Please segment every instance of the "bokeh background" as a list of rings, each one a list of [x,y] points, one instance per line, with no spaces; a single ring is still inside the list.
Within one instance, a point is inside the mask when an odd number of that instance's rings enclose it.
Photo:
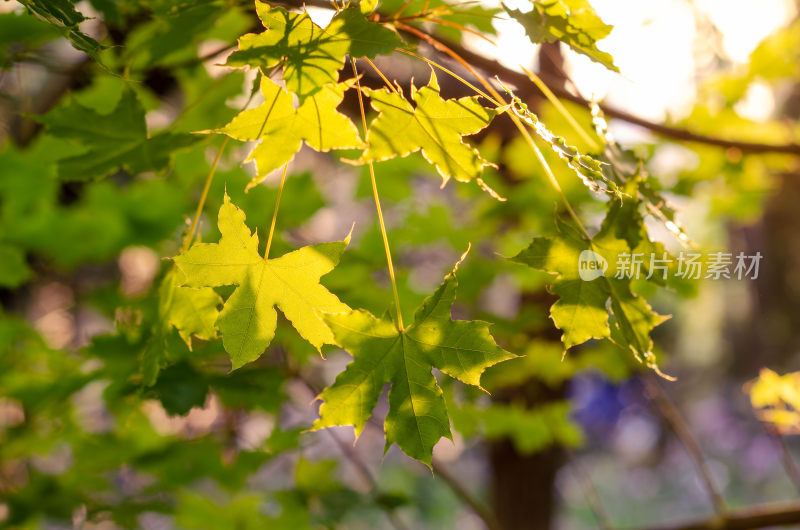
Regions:
[[[101,113],[113,109],[127,81],[98,67],[12,0],[0,4],[0,298],[0,526],[81,528],[303,528],[310,513],[315,528],[484,528],[484,523],[461,499],[451,481],[522,528],[597,528],[597,503],[615,528],[649,527],[711,516],[714,508],[697,466],[647,389],[655,383],[673,403],[703,451],[710,475],[730,508],[797,499],[788,458],[800,452],[800,441],[777,435],[757,419],[743,386],[767,366],[782,373],[800,369],[800,175],[796,156],[687,141],[681,130],[715,138],[772,144],[795,144],[800,133],[800,7],[791,0],[594,0],[591,5],[614,30],[599,46],[612,55],[621,72],[614,73],[558,44],[532,45],[519,24],[499,14],[488,40],[466,33],[460,45],[518,72],[530,67],[555,89],[597,100],[654,124],[668,124],[671,134],[610,117],[611,132],[624,146],[635,150],[678,208],[680,219],[699,248],[763,254],[758,280],[702,281],[678,291],[639,287],[659,312],[674,316],[655,332],[656,353],[677,382],[649,381],[626,354],[602,343],[583,346],[562,361],[558,333],[547,316],[546,276],[501,260],[525,247],[531,236],[552,233],[555,199],[533,157],[505,119],[473,139],[497,166],[484,178],[509,201],[497,204],[478,189],[450,182],[445,188],[419,155],[378,164],[379,183],[399,273],[401,297],[408,316],[471,243],[454,316],[495,321],[493,332],[503,347],[529,357],[489,371],[493,400],[443,381],[455,429],[453,443],[443,439],[434,451],[441,473],[432,473],[394,448],[383,454],[384,398],[356,446],[350,427],[304,433],[317,416],[314,396],[349,362],[349,355],[331,348],[324,361],[282,321],[276,343],[256,365],[231,377],[219,341],[199,345],[163,371],[155,388],[137,384],[142,336],[153,317],[153,298],[169,257],[174,255],[221,139],[212,136],[177,154],[168,170],[136,176],[122,170],[99,182],[60,182],[55,176],[56,161],[82,148],[52,135],[30,117],[75,100]],[[219,66],[237,36],[257,27],[251,4],[205,2],[197,8],[166,0],[155,2],[81,2],[78,9],[94,18],[80,25],[86,33],[113,43],[102,58],[136,85],[151,130],[195,131],[221,126],[247,102],[253,76]],[[355,223],[350,249],[324,283],[350,305],[383,313],[390,295],[366,172],[305,148],[291,165],[274,248],[283,252],[304,243],[341,239]],[[215,213],[226,189],[262,236],[271,216],[279,174],[244,195],[253,167],[240,165],[250,146],[231,146],[222,159],[200,227],[204,241],[216,240]],[[606,207],[549,153],[566,193],[590,224],[599,225]],[[530,87],[514,86],[548,126],[585,150],[560,114]],[[427,81],[429,66],[393,55],[376,63],[405,87]],[[650,234],[676,253],[681,245],[655,222]],[[440,74],[443,95],[470,95],[461,85]],[[586,107],[566,103],[587,130],[591,122]],[[316,5],[308,11],[322,25],[334,12]],[[352,94],[342,109],[356,117]],[[381,85],[365,68],[365,84]],[[511,8],[530,9],[528,1],[514,1]]]

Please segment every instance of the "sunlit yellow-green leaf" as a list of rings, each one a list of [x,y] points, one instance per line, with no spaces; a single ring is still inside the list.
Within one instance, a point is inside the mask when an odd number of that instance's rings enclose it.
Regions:
[[[368,22],[358,6],[345,9],[336,15],[326,27],[322,28],[313,22],[307,13],[290,12],[280,7],[274,8],[263,2],[256,1],[256,12],[267,31],[257,34],[246,34],[239,39],[239,49],[231,55],[227,62],[228,66],[248,66],[269,69],[283,64],[283,77],[289,90],[297,95],[301,102],[327,84],[334,83],[338,80],[337,72],[341,68],[346,55],[357,57],[367,56],[374,59],[375,55],[389,53],[402,43],[397,34],[375,22]]]
[[[491,164],[482,158],[477,150],[463,141],[463,136],[477,133],[489,125],[498,112],[480,104],[477,97],[465,97],[458,99],[442,100],[436,75],[432,70],[429,84],[419,90],[412,86],[411,103],[402,94],[386,89],[368,90],[372,107],[381,113],[370,125],[367,137],[367,147],[359,161],[363,162],[387,160],[399,156],[403,157],[418,151],[433,165],[446,183],[451,177],[466,183],[480,176],[484,167]]]
[[[631,279],[617,274],[620,255],[632,251],[627,242],[616,235],[617,214],[625,202],[616,199],[612,204],[604,226],[591,240],[567,223],[557,220],[559,237],[535,237],[529,246],[511,259],[537,269],[556,274],[549,290],[560,298],[551,308],[551,316],[556,326],[563,331],[562,341],[566,350],[592,339],[607,338],[656,369],[650,331],[668,318],[654,312],[646,301],[632,292],[630,286]]]
[[[246,161],[255,160],[258,174],[248,185],[248,189],[255,185],[269,172],[284,165],[292,159],[304,142],[315,150],[324,152],[334,149],[358,148],[363,145],[356,127],[347,117],[335,110],[342,100],[344,92],[354,84],[353,80],[337,84],[326,85],[316,93],[308,98],[296,109],[292,102],[292,96],[264,75],[261,82],[261,91],[266,101],[258,107],[241,112],[227,125],[218,131],[238,140],[260,142],[251,152]]]
[[[800,433],[800,372],[793,372],[781,375],[767,368],[762,368],[758,377],[746,385],[752,405],[761,420],[771,424],[780,432],[787,434],[795,434]]]
[[[536,43],[560,40],[578,52],[614,71],[620,71],[613,63],[613,59],[611,55],[598,49],[595,43],[608,35],[613,27],[604,23],[587,0],[531,0],[532,11],[524,13],[517,10],[507,9],[510,15],[519,21],[525,29],[532,42]]]
[[[185,286],[197,288],[236,285],[236,289],[226,301],[216,323],[222,335],[224,348],[230,355],[234,369],[259,358],[274,337],[277,320],[275,306],[279,308],[303,338],[319,349],[324,343],[334,343],[333,335],[319,312],[343,313],[349,308],[319,283],[320,277],[333,269],[349,241],[345,241],[307,246],[274,259],[265,259],[258,251],[258,236],[246,226],[244,212],[231,203],[227,194],[218,215],[218,225],[221,235],[220,243],[199,243],[174,259],[175,263],[186,276]]]
[[[455,321],[451,319],[450,308],[455,299],[457,283],[454,270],[445,279],[439,288],[417,309],[413,324],[401,331],[387,315],[379,319],[362,310],[340,315],[326,315],[325,319],[333,331],[337,344],[349,352],[354,359],[332,384],[321,393],[320,417],[312,429],[341,425],[353,425],[357,435],[361,433],[375,406],[385,383],[391,383],[389,398],[390,408],[385,420],[386,450],[394,442],[408,455],[430,465],[434,445],[443,437],[451,438],[449,420],[442,392],[430,370],[434,368],[469,385],[480,386],[481,373],[488,367],[516,356],[498,347],[489,332],[489,324],[481,321]]]

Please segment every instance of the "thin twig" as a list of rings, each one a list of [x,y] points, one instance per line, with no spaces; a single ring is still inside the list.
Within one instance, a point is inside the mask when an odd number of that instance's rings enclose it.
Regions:
[[[205,182],[202,193],[197,205],[195,214],[191,223],[190,228],[183,242],[182,249],[183,252],[187,251],[190,247],[194,237],[208,194],[217,166],[227,144],[229,140],[229,136],[225,136],[218,150]]]
[[[369,486],[370,490],[370,495],[375,496],[378,492],[378,483],[370,469],[354,450],[351,446],[346,443],[331,429],[325,429],[325,431],[331,438],[345,457],[352,463],[358,472]],[[386,514],[393,527],[397,530],[406,530],[406,526],[397,516],[392,509],[385,506],[381,506]],[[319,395],[322,392],[315,385],[304,378],[299,372],[292,371],[292,374],[296,377],[315,395]]]
[[[583,486],[587,500],[601,528],[605,530],[609,530],[613,528],[608,515],[601,501],[598,493],[588,472],[574,453],[569,448],[565,447],[563,449],[569,460],[570,464],[574,469]]]
[[[444,466],[435,459],[432,459],[432,467],[435,475],[441,478],[461,501],[472,509],[473,512],[482,520],[489,530],[502,530],[502,526],[493,513],[480,501],[464,488],[457,478],[452,475]]]
[[[648,372],[643,375],[643,380],[648,393],[659,411],[669,424],[694,461],[701,478],[709,495],[717,515],[722,515],[726,511],[723,497],[715,485],[699,445],[693,436],[688,426],[679,412],[666,395],[652,374]]]
[[[738,149],[744,153],[782,153],[800,156],[800,144],[795,143],[781,144],[771,144],[722,138],[699,133],[682,128],[653,122],[606,104],[600,104],[601,108],[607,116],[619,119],[645,128],[661,136],[687,142],[693,142],[725,148],[733,148]],[[525,74],[509,69],[492,59],[471,51],[458,44],[444,39],[439,40],[480,70],[499,75],[504,79],[519,87],[520,94],[524,95],[526,91],[524,87],[529,87],[529,80]],[[583,106],[587,107],[591,103],[579,95],[570,92],[545,78],[543,78],[555,95]]]
[[[775,429],[765,425],[766,430],[773,436],[779,447],[785,471],[793,483],[796,489],[800,492],[800,470],[783,437],[780,432]]]
[[[369,484],[370,492],[373,496],[377,494],[378,490],[378,485],[377,481],[368,467],[353,450],[351,446],[341,440],[333,430],[329,429],[324,429],[334,441],[337,446],[345,456],[354,466],[361,475],[364,480]],[[407,530],[404,524],[399,518],[391,509],[386,508],[384,511],[393,527],[397,530]]]
[[[777,526],[794,526],[800,524],[800,503],[796,502],[788,503],[774,503],[730,511],[723,515],[719,515],[708,519],[673,525],[659,525],[646,528],[648,530],[741,530],[758,529]]]

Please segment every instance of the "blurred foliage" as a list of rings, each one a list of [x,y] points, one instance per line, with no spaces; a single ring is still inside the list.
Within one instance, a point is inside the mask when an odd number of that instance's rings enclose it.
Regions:
[[[663,312],[699,288],[668,282],[627,282],[591,295],[573,275],[578,253],[607,238],[623,250],[662,251],[676,242],[652,238],[645,221],[674,221],[674,212],[653,213],[663,198],[701,200],[708,210],[700,225],[755,218],[772,186],[770,175],[790,167],[788,155],[754,155],[697,144],[685,146],[694,160],[663,179],[653,161],[670,142],[643,145],[613,160],[608,140],[592,131],[589,109],[567,106],[587,135],[578,135],[556,107],[541,101],[534,116],[546,129],[543,156],[577,217],[570,215],[523,136],[508,137],[509,119],[485,98],[446,99],[436,80],[407,96],[393,89],[368,89],[380,114],[366,116],[386,142],[375,152],[328,150],[360,147],[360,119],[345,55],[375,57],[402,44],[392,22],[402,21],[459,43],[468,30],[492,34],[498,9],[436,1],[363,1],[334,17],[326,39],[308,16],[259,3],[212,0],[93,0],[77,8],[70,0],[29,0],[0,16],[0,75],[5,83],[30,63],[42,68],[41,87],[60,87],[52,106],[38,107],[41,93],[9,93],[8,128],[0,150],[0,525],[25,529],[81,521],[139,528],[155,516],[186,528],[262,528],[379,527],[400,513],[420,527],[440,528],[457,525],[459,500],[421,466],[391,450],[373,483],[353,477],[359,458],[374,461],[385,438],[374,408],[402,417],[403,428],[387,427],[386,442],[427,463],[441,435],[456,439],[462,455],[506,439],[525,456],[557,446],[577,447],[588,440],[569,403],[567,389],[588,374],[619,383],[641,368],[631,352],[652,362],[651,331]],[[193,242],[183,260],[213,246],[230,265],[240,249],[221,245],[232,234],[238,234],[258,275],[281,259],[262,260],[277,198],[281,203],[269,255],[319,258],[319,244],[353,235],[336,268],[331,257],[312,285],[348,307],[378,315],[384,334],[398,341],[420,330],[395,328],[397,311],[407,323],[426,324],[425,308],[438,303],[435,324],[424,329],[430,352],[410,357],[393,348],[349,347],[357,361],[343,368],[338,347],[357,342],[347,333],[332,334],[314,311],[290,314],[298,293],[284,292],[276,311],[269,301],[270,326],[240,359],[231,353],[231,339],[249,322],[226,327],[217,315],[256,304],[232,304],[253,275],[196,278],[169,260]],[[702,133],[777,143],[797,141],[797,123],[745,119],[735,108],[754,82],[776,87],[797,79],[797,23],[763,41],[746,68],[707,81],[691,114],[679,123]],[[595,46],[610,30],[583,0],[533,1],[533,12],[515,14],[535,42],[558,40],[612,69],[612,58]],[[330,443],[339,431],[308,432],[317,416],[308,403],[321,392],[324,399],[354,373],[372,384],[357,413],[322,421],[324,425],[355,424],[366,433],[350,460],[348,443]],[[786,432],[797,426],[797,374],[781,376],[767,370],[750,388],[754,408]],[[385,264],[384,241],[374,209],[368,158],[374,165],[396,272],[398,308]],[[433,393],[437,426],[415,449],[409,417],[418,424]],[[507,259],[530,245],[569,246],[564,257],[536,253],[527,267]],[[361,370],[358,357],[374,358],[394,351],[392,370]],[[586,175],[618,185],[616,196],[598,195],[584,185]],[[228,63],[261,71],[220,68],[218,49],[242,37]],[[425,380],[402,375],[400,359],[413,361]],[[458,269],[458,297],[450,270],[470,244],[473,249]],[[293,159],[283,187],[270,171]],[[565,302],[585,313],[589,294],[591,314],[558,315]],[[518,391],[533,389],[548,397],[532,405]],[[202,196],[195,242],[189,228]],[[386,380],[409,391],[382,393]],[[432,362],[437,347],[457,352]],[[466,344],[477,335],[488,354]],[[484,191],[488,186],[507,199],[502,203]],[[409,390],[421,381],[429,397]],[[279,65],[288,90],[276,84]],[[77,59],[63,51],[70,46],[82,52]],[[229,220],[242,221],[226,235]],[[283,115],[271,114],[278,99]]]
[[[780,432],[786,434],[795,434],[800,433],[800,373],[796,372],[780,375],[767,368],[762,368],[758,378],[748,383],[747,387],[752,405],[761,421],[771,424]]]

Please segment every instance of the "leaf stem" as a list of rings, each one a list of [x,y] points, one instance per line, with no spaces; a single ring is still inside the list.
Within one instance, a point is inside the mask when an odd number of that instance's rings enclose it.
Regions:
[[[774,437],[779,447],[785,470],[797,490],[800,491],[800,472],[792,454],[789,449],[782,435],[779,430],[767,426],[767,424],[763,424],[770,435]]]
[[[396,323],[399,331],[403,331],[404,327],[394,268],[384,220],[378,192],[373,162],[368,163],[374,200],[385,252],[390,279],[394,297],[397,319]],[[358,98],[362,124],[365,141],[366,139],[368,130],[362,96],[362,91],[356,65],[355,59],[350,56],[350,60],[354,75],[358,92]]]
[[[378,67],[367,57],[363,57],[384,82],[389,90],[397,94],[397,88],[393,85],[391,83],[388,79]]]
[[[556,178],[555,175],[540,150],[527,130],[518,118],[512,114],[508,114],[518,128],[523,137],[536,156],[546,175],[552,186],[559,196],[566,210],[588,242],[591,243],[592,239],[579,217],[572,207]]]
[[[502,106],[502,103],[496,100],[454,72],[436,62],[412,52],[412,51],[401,48],[396,48],[397,51],[411,56],[421,60],[443,71],[473,90],[478,94],[498,106]]]
[[[604,530],[609,530],[613,528],[608,515],[604,508],[597,491],[587,470],[584,468],[579,460],[569,447],[563,447],[565,453],[585,491],[586,498],[598,524]]]
[[[198,225],[200,216],[204,207],[207,198],[211,183],[220,159],[230,138],[226,136],[223,140],[218,150],[205,182],[204,187],[193,218],[189,231],[184,239],[181,251],[186,252],[190,247]]]
[[[454,51],[430,35],[409,26],[398,24],[399,27],[417,36],[432,46],[448,55],[473,75],[484,87],[491,96],[491,98],[459,76],[433,61],[404,50],[400,50],[417,57],[444,70],[468,86],[500,107],[506,105],[506,101],[485,77],[475,70],[470,64]],[[563,204],[568,213],[587,240],[591,243],[592,239],[582,222],[573,209],[545,158],[522,122],[512,113],[507,113],[512,121],[521,133],[542,166],[552,186],[560,197]]]
[[[285,182],[288,166],[288,161],[284,166],[277,194],[275,206],[269,230],[268,237],[264,254],[264,258],[266,261],[269,257],[269,253],[271,246],[275,229],[278,211]]]
[[[190,229],[183,242],[182,247],[182,252],[187,251],[190,246],[198,224],[200,216],[204,207],[213,177],[222,154],[230,138],[229,136],[225,136],[224,140],[220,146],[205,183]],[[253,88],[249,97],[242,110],[246,109],[251,102],[258,88],[259,75],[254,83]],[[186,110],[198,102],[204,96],[201,96],[178,116],[170,127],[176,123],[184,114]]]

